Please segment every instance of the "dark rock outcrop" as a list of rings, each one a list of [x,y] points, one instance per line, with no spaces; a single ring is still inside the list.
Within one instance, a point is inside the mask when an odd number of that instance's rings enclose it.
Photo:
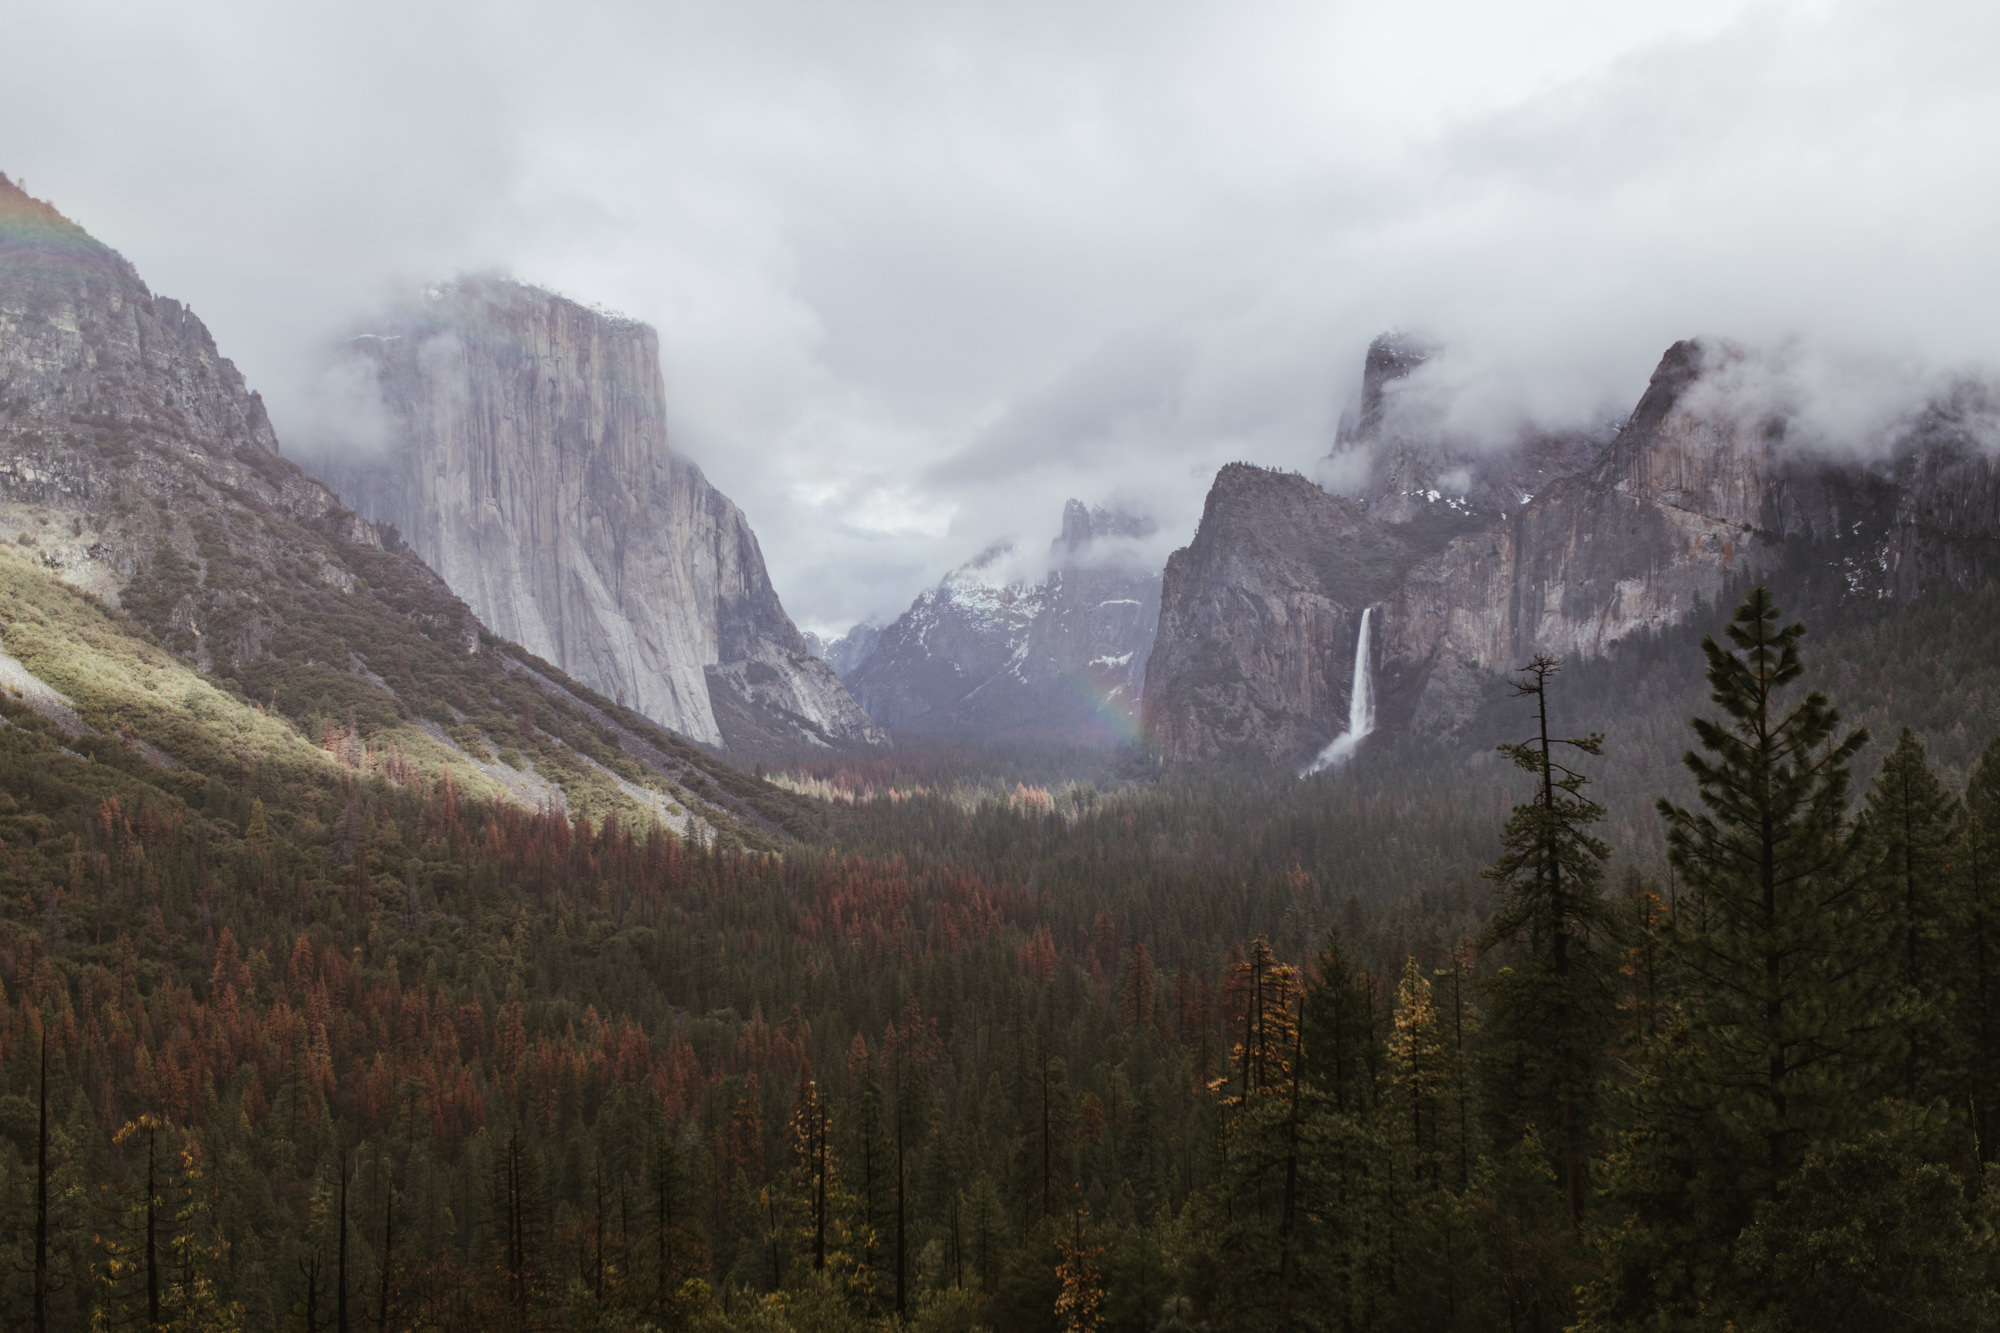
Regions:
[[[1303,476],[1232,463],[1217,474],[1193,542],[1170,557],[1165,571],[1159,629],[1147,670],[1144,713],[1146,730],[1158,753],[1178,761],[1295,757],[1323,747],[1346,717],[1360,610],[1394,594],[1419,556],[1397,529],[1371,523],[1364,504],[1327,493]]]

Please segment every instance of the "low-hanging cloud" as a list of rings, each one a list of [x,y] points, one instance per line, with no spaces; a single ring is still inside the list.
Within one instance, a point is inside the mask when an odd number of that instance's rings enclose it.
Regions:
[[[1153,444],[1169,435],[1180,409],[1179,396],[1192,368],[1191,350],[1177,340],[1155,335],[1118,340],[1096,349],[1065,370],[1052,383],[1026,394],[1009,406],[1002,417],[963,448],[928,467],[926,476],[939,484],[1004,479],[1032,469],[1069,464],[1134,438]]]
[[[1992,379],[1984,373],[1828,347],[1797,337],[1767,346],[1750,347],[1715,340],[1704,346],[1704,374],[1680,399],[1687,413],[1780,440],[1783,448],[1806,456],[1865,462],[1886,461],[1945,414],[1951,435],[1987,450],[2000,446],[2000,428]]]
[[[302,376],[286,408],[287,437],[283,444],[294,453],[312,456],[329,453],[363,457],[379,455],[392,446],[396,423],[383,398],[377,361],[352,348],[338,347],[309,374]],[[366,339],[381,335],[358,335]]]
[[[441,1],[414,8],[372,0],[316,10],[215,0],[158,8],[83,0],[9,16],[10,74],[0,85],[0,165],[127,254],[158,289],[190,301],[269,401],[283,438],[342,408],[341,386],[314,385],[318,351],[401,290],[487,266],[647,320],[660,330],[673,441],[749,512],[788,608],[814,628],[894,615],[924,585],[998,539],[1043,550],[1070,496],[1146,509],[1167,541],[1186,541],[1216,466],[1240,458],[1343,480],[1355,460],[1324,461],[1373,334],[1407,326],[1448,349],[1420,382],[1443,386],[1444,427],[1475,444],[1531,422],[1591,426],[1629,411],[1669,342],[1704,334],[1787,351],[1794,364],[1884,366],[1880,390],[1795,371],[1828,440],[1875,438],[1908,390],[1999,362],[2000,88],[1989,72],[2000,16],[1986,3],[1693,0],[1674,6],[1606,6],[1593,0],[1416,0],[1401,6],[1280,0],[960,6],[753,0],[731,5]],[[378,427],[358,408],[348,433],[365,445]]]

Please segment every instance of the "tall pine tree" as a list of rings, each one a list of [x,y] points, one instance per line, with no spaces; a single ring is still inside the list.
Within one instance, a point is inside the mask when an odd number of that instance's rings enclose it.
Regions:
[[[1896,1020],[1900,1047],[1888,1090],[1915,1101],[1945,1092],[1941,1072],[1950,980],[1946,954],[1957,802],[1928,766],[1924,750],[1907,727],[1868,792],[1863,819],[1876,849],[1877,912],[1888,923],[1891,965],[1898,983],[1901,1011]]]
[[[1840,736],[1840,715],[1818,691],[1786,707],[1783,694],[1803,673],[1800,624],[1785,626],[1767,588],[1753,589],[1726,630],[1730,648],[1704,640],[1712,698],[1726,718],[1692,721],[1702,749],[1684,758],[1699,786],[1700,811],[1661,801],[1671,863],[1690,892],[1666,936],[1683,1000],[1641,1062],[1626,1133],[1608,1161],[1611,1194],[1629,1208],[1626,1225],[1604,1233],[1605,1273],[1588,1300],[1589,1326],[1619,1326],[1660,1314],[1744,1317],[1778,1297],[1741,1261],[1737,1240],[1813,1151],[1850,1141],[1864,1131],[1884,1054],[1886,930],[1876,909],[1871,858],[1848,820],[1849,764],[1867,739],[1863,731]]]
[[[1588,778],[1556,757],[1565,749],[1588,755],[1602,754],[1602,736],[1563,737],[1550,735],[1548,686],[1560,663],[1538,654],[1513,685],[1514,695],[1535,701],[1537,732],[1532,738],[1498,747],[1537,781],[1534,799],[1513,809],[1503,829],[1503,854],[1486,873],[1501,902],[1481,941],[1484,946],[1512,945],[1520,961],[1495,984],[1489,1028],[1499,1047],[1515,1053],[1512,1083],[1527,1089],[1524,1124],[1507,1125],[1510,1142],[1530,1126],[1558,1134],[1566,1201],[1573,1229],[1581,1226],[1587,1183],[1584,1141],[1588,1099],[1596,1080],[1596,1027],[1609,1006],[1604,942],[1610,933],[1610,912],[1598,888],[1609,847],[1589,830],[1605,816],[1603,807],[1581,794]]]
[[[1957,847],[1953,917],[1954,1033],[1958,1039],[1981,1162],[1996,1161],[1996,1138],[2000,1138],[2000,1015],[2000,738],[1989,744],[1967,784]]]
[[[1871,861],[1848,823],[1849,764],[1868,739],[1865,730],[1839,736],[1840,714],[1819,691],[1782,710],[1780,693],[1804,673],[1798,650],[1803,624],[1785,626],[1767,588],[1754,588],[1727,629],[1734,652],[1705,639],[1713,701],[1729,715],[1727,724],[1697,717],[1692,723],[1706,755],[1690,752],[1684,760],[1700,787],[1701,813],[1662,800],[1671,863],[1699,900],[1698,926],[1685,914],[1674,935],[1674,952],[1692,990],[1689,1014],[1729,1124],[1741,1133],[1740,1178],[1757,1193],[1770,1192],[1800,1162],[1808,1145],[1851,1129],[1880,1046],[1882,921],[1869,892]]]

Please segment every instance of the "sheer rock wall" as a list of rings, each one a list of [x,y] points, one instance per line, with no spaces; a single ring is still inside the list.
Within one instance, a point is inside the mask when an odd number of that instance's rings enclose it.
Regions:
[[[350,372],[371,380],[389,421],[380,448],[316,448],[309,462],[364,514],[397,530],[489,626],[619,702],[698,741],[750,754],[812,746],[872,746],[885,740],[826,664],[813,656],[779,603],[748,520],[691,462],[668,448],[657,336],[650,328],[505,279],[479,278],[439,287],[340,349]]]
[[[1360,608],[1376,605],[1374,650],[1383,723],[1448,735],[1468,719],[1494,677],[1541,652],[1588,659],[1637,632],[1677,623],[1732,582],[1792,566],[1854,598],[1903,597],[2000,573],[2000,481],[1985,436],[1992,404],[1976,386],[1964,386],[1864,460],[1792,436],[1783,415],[1747,410],[1722,387],[1745,353],[1725,343],[1686,341],[1669,348],[1631,416],[1607,438],[1526,436],[1507,449],[1460,457],[1438,442],[1402,435],[1382,406],[1386,384],[1407,377],[1423,357],[1404,342],[1369,360],[1362,423],[1338,447],[1376,449],[1370,485],[1357,500],[1327,494],[1305,478],[1235,464],[1217,476],[1196,538],[1167,563],[1159,638],[1147,676],[1145,721],[1157,753],[1171,763],[1234,757],[1295,764],[1343,728]]]

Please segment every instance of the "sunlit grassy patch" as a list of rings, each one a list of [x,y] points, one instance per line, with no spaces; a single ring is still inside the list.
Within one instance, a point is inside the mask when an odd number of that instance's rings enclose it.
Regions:
[[[308,735],[296,722],[204,677],[191,663],[160,646],[126,616],[67,587],[44,571],[28,553],[0,547],[0,645],[39,679],[71,698],[82,721],[113,740],[150,745],[179,765],[206,775],[238,773],[255,768],[280,783],[324,784],[358,776],[429,786],[450,778],[468,798],[541,805],[525,793],[529,784],[499,781],[490,760],[412,721],[400,721],[351,731],[345,721],[330,723],[320,735]],[[563,790],[571,812],[599,818],[614,811],[628,823],[642,825],[657,817],[657,808],[628,794],[609,771],[578,758],[554,737],[539,735],[532,747],[536,770]],[[383,695],[377,718],[396,717],[394,699],[359,677],[343,675],[342,685]]]

